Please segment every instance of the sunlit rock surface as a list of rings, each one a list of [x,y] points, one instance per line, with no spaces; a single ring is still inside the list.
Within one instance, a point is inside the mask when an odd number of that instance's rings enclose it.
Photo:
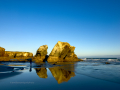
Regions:
[[[74,53],[75,47],[70,45],[70,44],[66,42],[61,42],[59,40],[52,50],[47,61],[50,62],[54,62],[67,61],[80,61],[80,59],[78,59],[76,54]]]
[[[29,53],[29,55],[28,53],[29,57],[33,57],[33,53]]]
[[[44,46],[40,46],[37,51],[36,54],[36,56],[43,56],[47,55],[47,51],[48,47],[47,45],[42,45]]]
[[[47,52],[48,46],[46,45],[42,45],[44,46],[40,46],[37,51],[35,57],[34,55],[33,61],[38,62],[43,62],[43,61],[45,58],[47,54]]]
[[[5,51],[6,55],[7,53],[9,57],[33,57],[33,54],[29,52],[19,52],[9,51]]]
[[[3,57],[5,53],[5,49],[1,47],[0,48],[0,57]]]
[[[45,56],[40,56],[36,57],[33,57],[33,60],[31,60],[37,62],[35,63],[43,62],[43,61],[45,58]]]
[[[49,69],[51,72],[54,78],[57,80],[58,84],[62,83],[63,82],[68,82],[66,81],[70,80],[70,78],[75,76],[75,73],[70,71],[68,71],[64,69],[57,67],[52,67],[54,68],[49,68]]]
[[[32,61],[34,61],[38,63],[41,62],[45,61],[52,62],[60,62],[75,61],[83,61],[80,59],[78,59],[77,55],[74,53],[75,47],[70,45],[70,44],[66,42],[60,42],[59,40],[52,50],[48,58],[47,52],[48,46],[46,45],[40,46],[37,51],[35,56],[33,58],[33,53],[27,52],[10,51],[5,51],[5,49],[1,47],[0,48],[0,57],[3,57],[1,58],[0,59],[0,61],[5,60],[3,61],[7,61],[11,59],[16,59],[16,58],[20,60],[20,59],[24,59],[25,57],[25,59],[32,58]],[[6,58],[7,57],[9,58]]]
[[[47,78],[48,77],[47,74],[47,69],[45,68],[35,68],[37,75],[41,78]]]
[[[5,51],[4,56],[3,54],[0,58],[0,61],[28,61],[25,59],[33,58],[33,54],[29,52],[18,52],[14,51],[16,52],[12,51]]]
[[[13,57],[14,58],[16,53],[15,52],[5,51],[5,55],[6,53],[9,57]]]

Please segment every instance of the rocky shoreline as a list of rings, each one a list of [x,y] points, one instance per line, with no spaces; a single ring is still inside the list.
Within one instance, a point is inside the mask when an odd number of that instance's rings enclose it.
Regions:
[[[69,43],[65,42],[58,41],[56,45],[54,47],[48,57],[47,52],[48,46],[46,45],[40,46],[36,52],[36,55],[33,56],[33,53],[29,52],[25,52],[13,51],[5,51],[5,48],[0,47],[0,61],[28,61],[28,59],[31,59],[33,61],[37,62],[37,63],[46,61],[51,62],[64,62],[79,61],[83,61],[80,59],[78,59],[77,55],[74,53],[75,47],[70,45]]]

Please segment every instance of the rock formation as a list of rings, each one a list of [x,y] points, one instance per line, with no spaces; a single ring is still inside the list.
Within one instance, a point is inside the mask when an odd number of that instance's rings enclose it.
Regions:
[[[47,54],[47,52],[48,46],[46,45],[42,45],[44,46],[40,46],[37,51],[35,57],[34,55],[33,61],[39,62],[43,62],[43,61],[45,58]]]
[[[48,77],[47,74],[47,69],[45,68],[35,68],[37,75],[41,78],[47,78]]]
[[[0,57],[3,57],[5,53],[5,49],[1,47],[0,48]]]
[[[73,61],[83,61],[80,59],[78,59],[77,55],[74,53],[75,47],[70,45],[70,44],[66,42],[62,42],[58,41],[56,45],[54,47],[48,57],[47,52],[48,46],[46,45],[40,46],[36,52],[36,54],[33,58],[33,54],[29,52],[19,52],[7,51],[6,52],[4,48],[0,47],[0,57],[7,57],[12,58],[10,59],[17,58],[21,58],[25,57],[27,59],[26,57],[32,58],[32,61],[35,61],[37,63],[42,62],[47,60],[49,62],[58,62]],[[5,59],[8,60],[7,58]]]
[[[33,56],[33,54],[29,52],[18,52],[14,51],[16,52],[12,51],[5,51],[5,49],[1,47],[0,48],[0,61],[26,61],[28,61],[24,59],[32,58]],[[13,60],[11,60],[11,59],[12,59]]]
[[[18,57],[33,57],[33,54],[29,52],[17,52],[9,51],[5,51],[5,54],[7,54],[9,58],[10,57],[15,57],[13,58]]]
[[[57,80],[58,84],[62,83],[63,82],[68,82],[66,81],[70,80],[70,78],[75,76],[75,73],[70,71],[68,71],[64,69],[57,67],[52,67],[54,68],[49,68],[49,69],[51,72],[54,78]]]
[[[80,61],[80,59],[78,59],[76,54],[74,53],[75,47],[70,45],[70,44],[66,42],[61,42],[59,40],[52,50],[49,56],[47,61],[50,62],[54,62],[67,61]]]

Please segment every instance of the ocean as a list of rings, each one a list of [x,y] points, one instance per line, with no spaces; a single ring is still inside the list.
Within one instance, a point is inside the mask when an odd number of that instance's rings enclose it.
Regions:
[[[31,62],[33,63],[27,62],[0,62],[0,90],[34,90],[32,89],[37,90],[120,90],[120,60],[117,58],[81,58],[84,60],[81,62],[66,62],[50,63],[46,62],[38,63]]]

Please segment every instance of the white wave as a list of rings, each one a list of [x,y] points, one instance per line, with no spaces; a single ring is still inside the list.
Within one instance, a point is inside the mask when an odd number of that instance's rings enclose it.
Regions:
[[[112,62],[110,61],[114,62],[119,60],[117,59],[109,59],[106,61],[108,61]]]

